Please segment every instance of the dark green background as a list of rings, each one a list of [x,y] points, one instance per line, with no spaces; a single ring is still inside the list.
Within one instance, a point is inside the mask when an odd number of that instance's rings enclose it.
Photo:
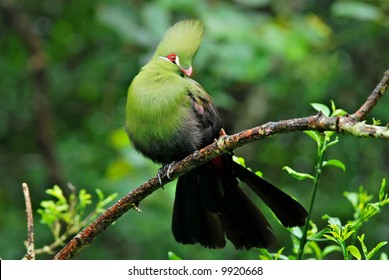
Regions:
[[[227,133],[232,133],[270,121],[306,116],[316,113],[309,103],[320,102],[329,105],[331,99],[341,108],[352,113],[361,105],[389,67],[389,1],[272,1],[268,0],[202,1],[170,0],[148,1],[103,0],[11,1],[18,12],[27,22],[30,30],[18,30],[14,15],[4,8],[4,3],[9,1],[1,0],[0,12],[0,257],[6,259],[20,259],[25,253],[23,242],[26,238],[25,206],[21,188],[22,181],[29,183],[34,209],[38,209],[40,200],[49,199],[44,190],[57,183],[66,188],[67,181],[94,194],[94,188],[101,188],[106,194],[118,192],[121,197],[155,174],[158,167],[132,150],[123,130],[127,87],[141,66],[147,62],[166,29],[176,21],[187,18],[200,18],[205,24],[205,38],[194,63],[194,79],[200,82],[212,97],[221,114]],[[175,243],[170,228],[175,184],[170,184],[141,202],[142,214],[130,211],[103,233],[77,258],[82,259],[166,259],[169,250],[186,259],[257,259],[258,251],[237,251],[230,246],[223,250],[206,250],[197,245],[185,246]],[[377,193],[383,176],[389,180],[389,146],[387,140],[365,139],[340,134],[340,143],[330,150],[327,159],[336,158],[346,163],[347,173],[335,168],[329,168],[324,171],[313,216],[314,221],[321,227],[327,223],[321,219],[323,214],[340,217],[344,223],[352,217],[352,207],[342,195],[343,191],[355,191],[363,184],[370,192]],[[288,165],[302,172],[312,172],[316,157],[316,146],[304,133],[298,132],[273,137],[236,150],[236,154],[246,158],[246,163],[254,170],[261,170],[267,179],[294,196],[307,207],[312,184],[291,179],[281,167]],[[362,228],[369,248],[384,240],[389,240],[389,213],[387,209]],[[52,242],[49,231],[35,214],[36,248]],[[386,94],[368,118],[381,119],[385,125],[389,120],[388,98]],[[285,254],[290,252],[290,242],[286,232],[272,220],[279,241],[275,249],[286,246]],[[40,54],[32,56],[28,46],[27,35],[38,40]],[[389,252],[388,245],[382,251]]]

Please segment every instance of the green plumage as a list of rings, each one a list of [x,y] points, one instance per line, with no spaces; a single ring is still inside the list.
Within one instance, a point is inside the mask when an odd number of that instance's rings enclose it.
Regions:
[[[213,142],[219,135],[222,125],[219,115],[210,97],[198,83],[188,77],[192,72],[192,61],[200,45],[203,29],[202,24],[196,20],[185,20],[174,25],[168,30],[151,60],[142,68],[129,87],[126,108],[126,129],[133,146],[145,156],[156,162],[164,164],[179,160]],[[304,208],[296,201],[266,181],[234,162],[230,154],[223,154],[178,178],[173,213],[172,231],[176,241],[185,244],[200,243],[203,247],[216,248],[225,247],[225,236],[238,248],[267,247],[273,243],[275,238],[269,224],[256,206],[240,188],[237,178],[245,182],[270,208],[285,226],[303,225],[307,213]]]
[[[207,99],[207,95],[200,85],[186,76],[182,76],[180,68],[175,64],[160,57],[175,53],[183,61],[190,64],[201,42],[202,30],[202,25],[199,21],[189,20],[174,25],[166,34],[164,38],[158,46],[154,56],[140,71],[133,81],[128,91],[126,111],[126,129],[134,146],[144,154],[157,162],[166,163],[181,159],[183,155],[195,150],[201,142],[199,138],[199,129],[194,120],[196,117],[190,108],[191,104],[191,97],[187,94],[191,92],[195,97]],[[184,138],[192,140],[183,142]]]
[[[165,35],[163,39],[159,44],[157,48],[153,58],[161,56],[166,56],[172,53],[176,53],[180,58],[181,64],[185,69],[192,65],[192,61],[199,48],[202,39],[203,31],[203,26],[201,22],[197,20],[186,20],[177,23],[168,30]]]

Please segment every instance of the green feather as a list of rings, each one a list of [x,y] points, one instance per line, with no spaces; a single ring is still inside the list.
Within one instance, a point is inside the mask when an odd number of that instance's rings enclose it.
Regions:
[[[180,57],[180,64],[187,67],[191,65],[192,60],[200,45],[203,32],[203,25],[197,20],[184,20],[173,25],[167,32],[158,46],[154,56],[140,71],[138,75],[134,78],[128,90],[126,110],[126,129],[133,145],[145,155],[157,161],[161,157],[170,158],[166,153],[177,150],[178,145],[182,145],[184,137],[192,138],[192,143],[187,145],[189,150],[194,149],[201,140],[198,135],[200,135],[191,106],[190,92],[207,95],[199,85],[187,77],[183,76],[181,71],[176,64],[161,58],[173,53]]]
[[[188,93],[193,92],[198,93],[200,86],[189,78],[183,77],[172,71],[161,71],[165,65],[171,65],[167,61],[160,59],[160,61],[156,61],[151,64],[146,65],[138,75],[134,79],[128,91],[126,111],[126,129],[132,143],[136,149],[140,151],[146,156],[157,162],[166,163],[177,159],[177,153],[188,154],[197,148],[201,140],[201,134],[196,122],[196,117],[191,107],[191,99]]]
[[[146,65],[134,79],[128,91],[126,111],[127,129],[138,137],[143,137],[143,144],[148,145],[155,141],[166,141],[179,129],[190,103],[188,96],[188,84],[186,79],[165,68],[175,64],[166,62],[165,60],[160,59]]]
[[[197,52],[200,45],[203,33],[203,25],[200,21],[191,19],[192,20],[187,20],[181,21],[172,26],[166,33],[163,39],[159,44],[153,57],[166,56],[173,53],[178,55],[180,59],[181,66],[188,68],[192,63],[193,58]]]

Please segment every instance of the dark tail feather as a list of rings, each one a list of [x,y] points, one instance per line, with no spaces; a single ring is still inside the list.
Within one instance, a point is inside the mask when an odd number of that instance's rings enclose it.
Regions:
[[[203,246],[209,248],[221,248],[225,247],[225,242],[223,226],[218,210],[220,207],[220,197],[216,194],[211,193],[218,183],[213,176],[210,176],[209,172],[206,168],[200,167],[187,173],[179,178],[177,184],[173,213],[172,228],[173,234],[177,242],[185,244],[192,244],[199,243]]]
[[[225,189],[223,216],[223,221],[227,238],[232,242],[237,249],[249,249],[253,247],[264,247],[266,248],[275,243],[275,237],[269,224],[257,207],[240,188],[236,179],[235,180],[236,182]]]
[[[307,216],[307,212],[304,207],[291,197],[271,184],[255,174],[251,172],[242,166],[234,162],[233,163],[233,167],[235,174],[239,179],[247,184],[267,205],[278,218],[285,227],[300,226],[304,224]]]
[[[189,244],[199,243],[205,247],[214,248],[220,248],[225,246],[225,240],[224,233],[237,249],[249,249],[253,247],[267,247],[275,242],[275,238],[270,226],[262,214],[255,205],[239,187],[238,182],[233,174],[232,167],[229,159],[219,157],[217,161],[212,161],[185,174],[178,179],[173,214],[173,221],[172,228],[175,239],[180,243]]]

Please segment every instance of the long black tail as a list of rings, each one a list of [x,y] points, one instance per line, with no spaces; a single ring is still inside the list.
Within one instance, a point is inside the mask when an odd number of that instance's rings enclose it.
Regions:
[[[285,227],[301,226],[304,225],[307,216],[307,212],[304,207],[291,197],[265,180],[253,173],[237,163],[233,162],[233,167],[235,174],[240,180],[244,182],[261,198],[277,217]]]
[[[302,225],[307,214],[304,208],[296,201],[272,185],[243,167],[233,162],[230,155],[223,155],[185,174],[178,179],[173,214],[172,229],[175,239],[179,242],[185,244],[200,243],[203,247],[214,248],[221,248],[225,246],[225,236],[239,249],[249,249],[253,247],[268,247],[275,243],[275,237],[270,226],[263,215],[257,207],[241,189],[236,178],[237,177],[249,185],[272,210],[285,226],[293,226]]]

